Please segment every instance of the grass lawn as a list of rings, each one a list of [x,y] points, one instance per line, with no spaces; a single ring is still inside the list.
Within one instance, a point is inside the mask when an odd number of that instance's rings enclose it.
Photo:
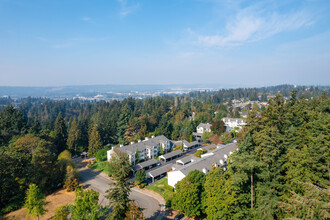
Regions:
[[[108,161],[99,161],[101,162],[96,162],[91,165],[90,168],[94,169],[98,171],[104,172],[104,173],[108,174],[108,170],[106,168]]]
[[[167,203],[172,200],[174,194],[173,189],[173,187],[169,186],[167,180],[167,178],[162,178],[162,179],[158,181],[154,184],[152,185],[146,186],[146,189],[151,190],[161,195],[165,199]]]

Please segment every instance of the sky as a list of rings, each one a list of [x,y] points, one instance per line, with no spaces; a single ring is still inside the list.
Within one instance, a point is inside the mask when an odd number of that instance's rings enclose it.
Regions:
[[[284,84],[307,85],[330,85],[330,0],[324,0],[212,0],[0,0],[0,86],[48,86],[126,84],[211,84],[245,86],[260,86]]]

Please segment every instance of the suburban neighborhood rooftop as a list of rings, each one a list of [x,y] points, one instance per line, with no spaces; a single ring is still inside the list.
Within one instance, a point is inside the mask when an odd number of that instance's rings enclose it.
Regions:
[[[155,146],[159,144],[160,143],[164,143],[170,140],[163,135],[155,137],[145,140],[144,140],[140,142],[124,146],[119,148],[121,150],[119,151],[124,151],[132,153],[136,151],[137,150],[141,151],[149,147]]]

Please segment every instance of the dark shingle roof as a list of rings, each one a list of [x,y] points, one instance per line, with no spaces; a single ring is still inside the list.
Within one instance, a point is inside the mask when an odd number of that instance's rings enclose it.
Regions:
[[[152,159],[150,160],[148,160],[138,164],[132,167],[134,168],[131,168],[135,171],[143,169],[150,166],[155,165],[160,162],[156,161],[158,160]]]
[[[155,178],[156,177],[163,174],[167,173],[168,170],[172,168],[172,164],[168,164],[166,165],[160,167],[160,168],[153,170],[149,172],[149,175]]]
[[[173,151],[169,153],[159,156],[162,157],[166,159],[173,158],[171,157],[177,156],[183,153],[181,150],[175,150],[177,151]]]

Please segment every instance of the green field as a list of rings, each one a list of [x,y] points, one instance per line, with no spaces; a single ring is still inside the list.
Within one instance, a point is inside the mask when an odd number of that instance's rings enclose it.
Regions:
[[[174,188],[168,185],[167,178],[163,178],[152,185],[146,186],[146,189],[151,190],[161,195],[166,201],[166,205],[167,207],[171,205],[171,202],[173,198],[174,194]]]
[[[106,161],[99,161],[101,162],[96,162],[89,167],[98,171],[104,172],[104,173],[108,174],[107,166],[106,166],[108,162]]]

